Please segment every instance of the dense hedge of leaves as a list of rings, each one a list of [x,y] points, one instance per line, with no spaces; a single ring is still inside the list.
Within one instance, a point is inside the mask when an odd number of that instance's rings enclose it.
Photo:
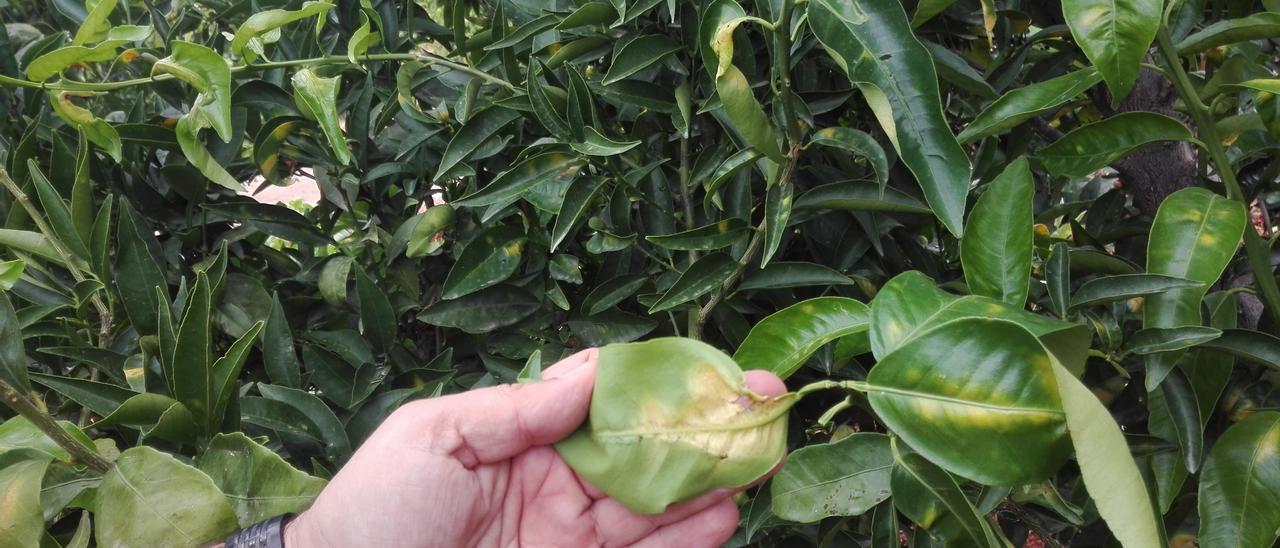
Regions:
[[[702,339],[799,387],[824,380],[857,390],[808,398],[791,412],[789,469],[745,498],[736,545],[1099,545],[1200,535],[1202,546],[1270,546],[1276,539],[1280,417],[1274,413],[1280,303],[1271,254],[1273,184],[1280,173],[1275,1],[673,0],[240,1],[8,0],[0,40],[1,174],[0,385],[12,410],[0,428],[0,524],[14,545],[165,545],[209,541],[274,514],[300,510],[387,415],[407,401],[513,381],[580,348],[672,335]],[[315,184],[318,203],[261,204],[254,189]],[[1009,417],[1044,411],[1052,427],[1034,428]],[[196,510],[178,521],[155,518],[179,506]],[[931,415],[927,401],[960,405]]]

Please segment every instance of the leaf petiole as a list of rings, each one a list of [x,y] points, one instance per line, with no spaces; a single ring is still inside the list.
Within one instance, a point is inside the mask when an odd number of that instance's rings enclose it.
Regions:
[[[850,380],[844,381],[825,380],[819,381],[803,386],[795,392],[797,398],[802,398],[811,393],[823,390],[832,389],[843,389],[851,391],[866,392],[870,390],[869,384],[864,381]]]

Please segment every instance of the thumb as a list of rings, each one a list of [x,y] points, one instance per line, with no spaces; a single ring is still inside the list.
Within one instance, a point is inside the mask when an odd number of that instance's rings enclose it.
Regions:
[[[544,380],[526,384],[496,386],[424,402],[419,412],[432,423],[428,428],[436,438],[432,444],[446,451],[468,467],[509,459],[532,447],[552,444],[566,437],[586,420],[595,379],[597,349],[587,349],[564,359],[545,371]]]

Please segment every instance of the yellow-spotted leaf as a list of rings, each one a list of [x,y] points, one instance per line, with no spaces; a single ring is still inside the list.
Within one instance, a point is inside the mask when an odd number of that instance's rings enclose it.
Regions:
[[[770,399],[747,390],[742,372],[735,362],[714,347],[691,339],[662,338],[640,343],[614,344],[600,348],[594,390],[587,422],[571,436],[555,446],[560,455],[579,475],[636,513],[659,514],[670,504],[686,500],[712,489],[747,485],[774,468],[786,451],[787,410],[797,401],[794,393]]]
[[[885,424],[929,460],[958,475],[989,485],[1014,485],[1046,480],[1064,463],[1069,454],[1065,415],[1053,375],[1053,357],[1034,335],[1017,324],[1003,319],[965,318],[945,323],[914,337],[879,361],[868,375],[870,404]]]
[[[1161,203],[1152,225],[1147,252],[1147,269],[1149,273],[1180,278],[1201,284],[1196,286],[1170,290],[1146,296],[1143,309],[1143,328],[1166,328],[1202,325],[1201,302],[1209,285],[1216,282],[1236,252],[1246,225],[1246,217],[1243,205],[1198,187],[1192,187],[1175,192]],[[1146,389],[1153,391],[1169,372],[1184,350],[1147,355]]]
[[[815,352],[825,344],[842,337],[859,336],[865,341],[869,323],[869,307],[853,299],[841,297],[819,297],[801,302],[783,309],[763,319],[753,327],[734,355],[734,360],[744,369],[762,369],[770,371],[785,379],[796,371]]]
[[[451,269],[444,283],[442,299],[455,299],[494,285],[503,281],[512,275],[520,264],[526,240],[525,232],[519,227],[508,225],[501,225],[489,229],[468,244]]]

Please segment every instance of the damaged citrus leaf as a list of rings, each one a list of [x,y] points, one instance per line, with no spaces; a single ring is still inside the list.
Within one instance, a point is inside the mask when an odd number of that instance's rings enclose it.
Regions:
[[[574,434],[555,446],[560,455],[578,474],[635,513],[659,514],[671,503],[682,501],[713,489],[745,486],[770,471],[782,459],[786,448],[787,412],[799,397],[793,393],[770,399],[747,390],[742,371],[732,359],[712,346],[691,339],[661,338],[639,343],[613,344],[600,348],[594,390],[587,422]]]

